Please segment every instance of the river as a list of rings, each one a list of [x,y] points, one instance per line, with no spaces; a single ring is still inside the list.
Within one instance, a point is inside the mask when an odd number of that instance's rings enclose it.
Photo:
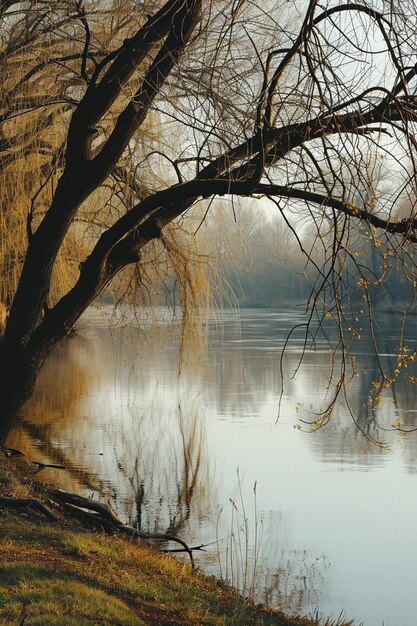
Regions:
[[[7,443],[26,452],[25,459],[63,464],[66,470],[45,470],[36,476],[50,484],[109,501],[121,517],[147,531],[174,532],[191,544],[211,544],[196,556],[202,570],[227,579],[259,601],[290,611],[337,617],[341,612],[370,626],[409,626],[415,622],[414,586],[417,574],[417,433],[394,430],[392,424],[407,430],[417,427],[416,386],[408,382],[415,374],[411,361],[392,376],[399,380],[384,391],[373,415],[369,405],[369,393],[378,377],[378,358],[392,371],[397,367],[398,336],[410,355],[416,346],[417,320],[411,318],[405,330],[395,315],[380,315],[377,337],[379,357],[375,355],[364,321],[359,337],[351,339],[355,366],[345,399],[338,400],[329,423],[315,433],[304,423],[327,404],[335,388],[328,385],[329,374],[339,363],[331,347],[337,331],[331,320],[326,320],[326,331],[304,349],[302,328],[293,334],[280,368],[281,352],[290,329],[305,320],[300,311],[261,310],[223,311],[207,318],[208,353],[203,357],[197,354],[192,362],[178,365],[179,337],[162,313],[115,316],[107,307],[89,310],[80,321],[76,335],[59,347],[46,362],[35,393]],[[359,429],[387,446],[373,444]],[[347,402],[360,427],[354,424]]]

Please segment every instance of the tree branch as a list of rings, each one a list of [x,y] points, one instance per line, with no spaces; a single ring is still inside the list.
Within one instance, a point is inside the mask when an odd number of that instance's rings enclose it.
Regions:
[[[94,172],[99,176],[111,169],[120,157],[134,133],[139,127],[146,117],[150,106],[184,49],[195,27],[201,8],[201,0],[184,0],[181,7],[174,14],[168,35],[134,97],[118,118],[110,136],[98,154],[92,161],[91,165]]]

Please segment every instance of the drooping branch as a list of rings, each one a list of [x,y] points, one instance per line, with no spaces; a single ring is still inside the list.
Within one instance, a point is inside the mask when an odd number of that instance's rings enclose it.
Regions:
[[[417,65],[407,47],[395,20],[368,3],[323,6],[311,0],[288,28],[282,27],[276,4],[270,17],[261,3],[248,3],[248,18],[259,9],[256,19],[241,20],[238,12],[246,10],[246,3],[215,2],[203,13],[201,0],[151,0],[153,15],[145,15],[144,3],[132,3],[133,21],[128,18],[121,30],[98,28],[79,2],[65,4],[52,21],[50,39],[47,34],[48,16],[42,6],[11,28],[2,50],[18,69],[21,57],[25,66],[3,100],[0,166],[20,165],[30,147],[35,160],[33,170],[51,183],[46,193],[43,180],[29,197],[38,199],[20,212],[28,225],[28,247],[19,255],[18,272],[26,255],[0,354],[0,387],[19,383],[6,373],[10,364],[18,371],[34,371],[108,282],[127,265],[137,263],[149,242],[160,237],[162,229],[190,209],[196,201],[217,196],[264,197],[294,200],[293,207],[314,205],[336,231],[332,253],[335,259],[342,248],[341,239],[354,219],[415,243],[417,223],[411,210],[409,219],[396,219],[395,201],[412,198],[411,172],[417,147],[414,135],[417,105],[412,86]],[[410,166],[392,153],[404,176],[400,191],[392,191],[391,206],[383,211],[366,200],[355,203],[355,179],[347,189],[346,178],[357,176],[363,184],[367,176],[365,161],[370,153],[381,156],[390,138],[399,146],[403,137]],[[84,240],[72,258],[71,274],[64,297],[53,291],[53,274],[69,239]],[[77,50],[59,47],[60,28],[76,31]],[[368,43],[371,58],[385,59],[386,75],[380,80],[380,68],[367,69]],[[39,48],[44,40],[50,42],[51,55],[43,54],[35,61],[26,61],[26,55]],[[69,132],[54,143],[54,124],[68,121]],[[19,31],[28,35],[23,51],[16,47]],[[12,136],[11,126],[22,122],[21,131]],[[58,101],[65,103],[54,114],[50,106]],[[122,18],[129,4],[125,4],[115,22]],[[56,90],[39,89],[45,85],[57,85]],[[20,116],[11,121],[10,109]],[[0,15],[10,3],[0,4]],[[83,257],[78,276],[74,270]],[[109,12],[121,9],[110,3]],[[83,230],[88,220],[92,229]]]
[[[18,346],[26,341],[40,320],[45,300],[49,291],[53,265],[66,233],[79,206],[111,172],[132,135],[146,116],[152,100],[158,92],[195,26],[198,18],[201,0],[169,0],[159,12],[114,54],[104,59],[72,117],[68,134],[65,168],[59,182],[51,205],[40,225],[30,241],[18,288],[13,303],[10,319],[3,342],[3,349],[12,359]],[[130,77],[155,44],[163,38],[165,33],[169,33],[146,77],[150,82],[137,96],[143,98],[138,112],[135,103],[130,103],[121,115],[109,140],[97,157],[91,160],[91,143],[95,133],[94,126],[109,109]],[[108,65],[102,78],[97,82],[101,71]]]
[[[163,227],[191,206],[198,197],[206,198],[213,195],[237,194],[245,196],[253,194],[274,195],[302,200],[335,209],[351,217],[361,219],[388,232],[400,234],[414,242],[415,221],[405,220],[393,221],[365,211],[330,196],[286,186],[260,184],[250,176],[257,165],[257,153],[263,149],[263,141],[255,135],[211,162],[200,172],[197,179],[167,189],[147,197],[136,205],[103,233],[92,252],[83,264],[79,280],[72,291],[61,301],[53,315],[46,318],[40,330],[41,335],[48,325],[52,331],[51,337],[72,326],[77,316],[121,268],[140,259],[140,250],[151,240],[158,237]],[[270,167],[291,150],[317,138],[345,134],[377,131],[381,124],[389,124],[402,119],[407,105],[409,116],[415,116],[416,102],[414,98],[397,98],[391,101],[386,98],[364,112],[360,110],[314,118],[302,123],[267,130],[266,139],[269,147],[264,167]],[[241,163],[233,169],[232,165]]]
[[[147,115],[150,106],[184,49],[195,27],[201,8],[201,0],[188,0],[174,13],[167,38],[162,45],[149,70],[142,81],[139,88],[128,105],[118,117],[111,135],[92,162],[93,171],[98,172],[99,176],[113,168],[115,163],[120,157],[132,136],[144,120]]]
[[[315,9],[318,3],[318,0],[310,0],[302,26],[298,35],[290,49],[286,53],[284,57],[275,71],[270,81],[267,91],[266,98],[264,119],[266,128],[265,130],[272,126],[272,113],[274,104],[274,100],[280,79],[283,73],[293,57],[305,42],[312,28]]]
[[[81,267],[80,275],[76,284],[46,316],[34,334],[28,347],[29,351],[39,344],[40,338],[47,344],[59,340],[72,326],[81,313],[118,271],[127,265],[138,261],[142,250],[151,240],[159,237],[162,229],[189,208],[197,199],[228,195],[249,196],[269,196],[294,199],[333,209],[352,218],[364,221],[389,233],[401,235],[409,241],[416,242],[417,218],[412,220],[406,219],[394,220],[377,215],[336,198],[293,187],[270,184],[219,179],[205,180],[196,179],[186,183],[175,185],[145,198],[118,220],[115,224],[102,234],[94,249]]]
[[[353,3],[346,3],[331,7],[323,11],[316,17],[312,20],[314,25],[316,25],[332,16],[332,15],[339,14],[346,12],[359,14],[362,13],[375,20],[382,23],[390,30],[392,26],[389,20],[385,18],[381,12],[372,7],[357,3],[351,2]]]
[[[168,32],[172,29],[173,21],[179,14],[184,18],[198,3],[196,1],[168,0],[154,16],[150,16],[144,26],[140,28],[134,36],[125,40],[120,48],[111,53],[98,64],[85,94],[77,111],[77,115],[73,123],[73,140],[76,144],[78,128],[93,127],[109,109],[121,92],[124,86],[152,50],[154,45],[161,41]],[[71,143],[69,134],[69,150]]]
[[[314,204],[323,207],[327,207],[351,217],[365,222],[388,233],[401,235],[407,240],[413,243],[417,243],[417,218],[411,219],[408,218],[396,220],[397,219],[384,218],[380,216],[333,197],[293,187],[285,187],[270,184],[272,185],[258,185],[256,193],[264,194],[266,196],[282,197],[295,199]]]
[[[364,111],[358,110],[340,114],[332,114],[312,118],[304,122],[292,124],[281,128],[271,128],[265,131],[262,140],[258,135],[254,135],[237,146],[223,154],[203,168],[199,174],[199,178],[210,178],[230,173],[231,166],[243,161],[243,165],[233,173],[233,178],[237,179],[251,175],[251,169],[257,164],[256,156],[266,143],[269,146],[265,161],[265,166],[271,166],[288,153],[306,142],[323,137],[351,133],[355,134],[366,130],[366,132],[378,131],[380,125],[388,125],[396,121],[403,121],[405,115],[412,119],[417,119],[417,96],[408,98],[397,98],[390,102],[384,100]]]

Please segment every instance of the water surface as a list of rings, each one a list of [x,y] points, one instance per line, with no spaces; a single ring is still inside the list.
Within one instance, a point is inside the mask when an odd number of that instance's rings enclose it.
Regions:
[[[208,356],[178,370],[179,337],[163,317],[138,320],[128,314],[120,323],[107,311],[92,310],[82,319],[77,333],[48,359],[35,394],[9,440],[9,445],[26,451],[28,460],[44,460],[65,465],[66,471],[44,470],[38,477],[69,490],[109,500],[121,517],[147,531],[175,532],[191,544],[216,542],[198,557],[203,570],[226,578],[247,591],[255,589],[257,599],[290,611],[338,616],[342,611],[370,626],[409,626],[415,622],[414,584],[417,576],[417,433],[392,432],[392,423],[410,429],[417,425],[416,387],[405,382],[413,373],[410,362],[407,376],[395,374],[400,380],[385,392],[374,416],[369,407],[369,393],[378,377],[378,361],[366,336],[366,325],[352,347],[356,355],[356,373],[347,389],[350,407],[364,433],[389,444],[388,450],[369,442],[353,422],[345,401],[338,402],[329,424],[316,433],[304,432],[304,422],[327,403],[335,389],[327,383],[336,359],[325,336],[317,335],[314,348],[309,345],[294,379],[305,343],[302,329],[293,335],[280,370],[281,352],[290,328],[304,320],[299,311],[241,310],[239,322],[232,311],[211,317],[206,324],[209,340]],[[396,352],[399,334],[410,351],[416,347],[416,322],[412,319],[404,332],[399,318],[384,316],[379,320],[378,347],[380,361],[393,372],[397,366]],[[328,337],[336,335],[330,321],[327,326]]]

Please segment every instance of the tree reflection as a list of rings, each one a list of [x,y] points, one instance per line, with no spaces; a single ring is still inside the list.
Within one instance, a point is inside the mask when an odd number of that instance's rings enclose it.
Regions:
[[[397,368],[398,355],[404,347],[411,353],[415,346],[415,320],[410,317],[404,327],[401,319],[393,315],[381,314],[379,318],[378,331],[371,336],[366,327],[362,328],[361,338],[352,347],[353,363],[352,376],[332,415],[331,423],[321,431],[319,436],[312,438],[312,448],[325,460],[371,465],[377,456],[382,463],[381,448],[373,442],[380,442],[388,446],[394,446],[399,436],[399,426],[403,431],[413,431],[417,426],[417,413],[415,409],[417,394],[417,386],[409,383],[417,374],[416,362],[409,362],[400,372]],[[310,360],[308,354],[297,378],[297,394],[301,397],[309,394],[313,397],[317,395],[317,388],[321,389],[324,397],[324,383],[318,380],[317,370],[321,369],[325,377],[328,373],[323,363],[324,359],[318,354],[314,354]],[[412,456],[416,456],[416,436],[411,432],[406,446]],[[369,436],[369,442],[364,435]],[[381,371],[386,374],[383,378]]]
[[[307,530],[294,538],[287,519],[291,520],[294,487],[301,499],[307,498],[302,483],[311,470],[320,482],[323,463],[339,472],[347,467],[369,469],[387,463],[389,455],[366,439],[354,424],[348,410],[348,403],[362,430],[374,439],[383,439],[394,446],[399,440],[407,469],[416,472],[416,435],[405,436],[392,427],[398,420],[405,429],[416,427],[415,388],[406,377],[416,375],[414,363],[396,375],[396,384],[385,387],[376,404],[370,396],[380,372],[397,353],[399,335],[411,349],[415,323],[410,317],[409,326],[401,331],[401,320],[388,315],[380,319],[383,330],[376,338],[377,354],[365,328],[355,346],[355,374],[336,406],[330,423],[316,433],[296,432],[293,425],[308,430],[307,421],[326,404],[331,372],[337,357],[330,348],[331,328],[326,329],[328,337],[316,335],[314,348],[309,345],[299,368],[303,339],[297,335],[284,356],[282,377],[280,371],[280,356],[288,331],[299,318],[297,313],[246,311],[240,329],[233,314],[225,312],[222,333],[214,323],[209,323],[210,342],[205,368],[184,367],[178,376],[178,337],[170,326],[150,324],[146,334],[152,338],[147,342],[130,327],[112,329],[90,323],[48,359],[35,394],[7,444],[27,452],[27,458],[65,465],[66,471],[45,470],[36,477],[82,495],[106,497],[123,519],[145,531],[178,534],[186,540],[207,543],[216,539],[217,513],[234,494],[233,477],[238,464],[250,463],[252,484],[262,476],[270,495],[263,504],[264,536],[257,575],[258,599],[273,605],[283,605],[301,612],[322,601],[330,583],[326,554],[309,539]],[[215,548],[203,562],[207,571],[219,575]],[[222,523],[219,538],[226,540],[229,528],[227,518]],[[283,390],[282,411],[277,425],[279,397]],[[321,500],[316,506],[333,506]]]
[[[282,377],[279,370],[280,352],[294,315],[260,315],[255,311],[246,316],[243,335],[233,316],[226,317],[223,333],[212,329],[208,363],[202,375],[186,372],[177,381],[178,347],[176,336],[167,327],[155,328],[155,336],[147,343],[129,328],[113,330],[111,346],[100,328],[93,338],[81,333],[55,352],[46,363],[34,397],[28,404],[22,419],[9,438],[9,446],[30,450],[32,456],[41,452],[48,461],[65,465],[67,473],[50,473],[54,480],[65,481],[66,488],[75,488],[77,483],[91,490],[107,491],[133,522],[154,527],[160,517],[171,531],[189,517],[192,500],[205,498],[208,467],[204,439],[204,398],[214,401],[217,415],[240,421],[250,419],[274,421],[277,413],[277,398],[284,389],[282,419],[306,422],[328,402],[329,383],[335,356],[325,338],[316,337],[316,349],[305,351],[302,366],[298,370],[301,341],[296,339],[284,356]],[[394,374],[399,335],[412,348],[414,320],[410,317],[406,329],[399,318],[385,314],[379,334],[372,339],[363,328],[361,339],[354,344],[355,373],[346,390],[346,398],[341,398],[335,408],[331,424],[317,436],[311,436],[311,447],[324,459],[368,463],[380,450],[368,443],[349,418],[349,409],[362,430],[370,439],[392,443],[399,434],[391,432],[399,422],[405,431],[417,428],[416,387],[408,381],[417,375],[415,362],[398,375]],[[372,394],[379,384],[381,366],[395,382],[382,390],[376,401]],[[151,486],[146,484],[147,476],[158,476]],[[158,501],[160,513],[152,509]],[[413,437],[408,444],[414,451]]]
[[[21,462],[25,466],[27,460],[40,460],[65,466],[65,472],[48,469],[44,476],[47,482],[56,483],[63,489],[73,490],[80,486],[95,491],[101,490],[101,478],[90,473],[80,462],[79,454],[74,443],[66,446],[60,436],[61,430],[71,424],[76,424],[82,411],[82,403],[88,395],[93,379],[93,372],[89,366],[94,357],[90,351],[95,348],[81,337],[66,341],[55,350],[48,359],[43,368],[33,396],[27,403],[20,419],[9,435],[8,444],[25,452],[27,458]]]
[[[145,531],[177,534],[207,515],[213,495],[213,484],[208,481],[209,471],[203,421],[200,416],[199,400],[185,395],[181,402],[181,389],[171,389],[175,351],[160,351],[160,343],[143,345],[141,337],[126,330],[115,329],[112,335],[112,343],[103,339],[102,330],[93,338],[80,334],[55,351],[45,365],[34,395],[27,405],[23,416],[10,435],[8,445],[25,450],[28,459],[40,459],[66,466],[64,471],[45,470],[38,478],[68,490],[94,494],[104,494],[126,520]],[[146,353],[146,362],[136,359],[139,352]],[[175,396],[179,404],[171,402]]]
[[[113,498],[131,524],[148,532],[163,531],[172,534],[189,533],[191,527],[198,537],[197,524],[205,517],[212,503],[214,484],[209,482],[209,469],[206,445],[204,438],[204,425],[196,410],[186,411],[180,405],[160,418],[155,412],[150,411],[136,420],[134,411],[131,412],[132,421],[127,425],[124,420],[124,432],[121,436],[121,445],[114,446],[114,461],[119,473],[117,480],[113,480]],[[111,440],[116,440],[119,424],[114,423],[108,427],[108,433]]]

